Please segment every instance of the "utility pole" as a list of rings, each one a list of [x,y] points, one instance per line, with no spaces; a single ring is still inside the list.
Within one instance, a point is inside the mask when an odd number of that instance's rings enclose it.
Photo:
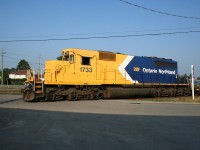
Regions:
[[[40,71],[41,59],[41,54],[39,57],[39,69]]]
[[[41,54],[39,57],[39,67],[38,74],[38,78],[40,78],[40,75],[41,71],[40,73],[41,67]],[[41,78],[42,78],[42,77],[41,76]]]
[[[192,98],[194,101],[194,65],[191,65],[191,79],[192,77],[191,82],[192,94]]]
[[[5,53],[3,47],[2,49],[2,68],[1,72],[2,70],[1,83],[1,88],[3,85],[4,80],[3,82],[4,75],[3,74],[4,67],[3,63],[4,65],[4,55]]]

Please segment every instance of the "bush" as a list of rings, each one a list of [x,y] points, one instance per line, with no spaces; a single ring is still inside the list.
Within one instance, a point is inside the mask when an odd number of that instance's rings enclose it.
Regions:
[[[22,79],[11,79],[11,80],[10,84],[13,85],[23,85],[23,84],[26,80],[26,78]]]

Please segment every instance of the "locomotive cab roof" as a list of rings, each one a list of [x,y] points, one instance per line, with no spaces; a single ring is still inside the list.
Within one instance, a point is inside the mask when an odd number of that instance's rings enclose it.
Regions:
[[[99,54],[103,54],[105,58],[105,55],[113,55],[113,56],[118,54],[121,55],[129,55],[127,54],[117,52],[113,52],[100,50],[90,50],[86,49],[72,48],[68,48],[66,49],[61,50],[61,53],[63,56],[67,54],[67,52],[72,52],[76,54],[78,54],[82,56],[89,57],[93,57],[99,53]],[[172,61],[176,62],[175,61],[171,59],[158,57],[154,56],[138,56],[140,57],[147,58],[151,58],[158,61]]]

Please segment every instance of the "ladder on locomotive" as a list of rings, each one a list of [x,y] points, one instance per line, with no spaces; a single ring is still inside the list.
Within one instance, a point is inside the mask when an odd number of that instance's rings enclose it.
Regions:
[[[28,70],[27,75],[27,79],[31,84],[31,81],[33,86],[33,90],[37,96],[37,94],[43,94],[44,93],[43,90],[44,92],[43,86],[44,88],[44,82],[42,78],[42,74],[40,77],[39,71],[37,75],[35,75],[35,72],[33,68],[32,70]]]
[[[43,92],[43,81],[42,80],[38,80],[34,82],[34,86],[35,94],[42,94]]]
[[[44,93],[44,88],[43,90],[44,84],[43,85],[44,81],[41,74],[40,75],[40,70],[39,72],[38,70],[37,77],[35,75],[34,80],[34,90],[36,95],[40,95]]]

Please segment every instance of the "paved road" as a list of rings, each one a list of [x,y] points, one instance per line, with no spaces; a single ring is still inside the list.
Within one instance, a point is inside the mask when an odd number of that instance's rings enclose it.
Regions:
[[[94,101],[58,102],[26,103],[21,100],[17,100],[6,103],[0,104],[0,150],[18,149],[25,150],[45,149],[49,150],[58,149],[64,150],[68,149],[103,150],[101,149],[126,150],[132,149],[141,150],[145,149],[152,150],[200,150],[200,104],[184,104],[162,103],[153,103],[140,101],[126,100]]]
[[[17,100],[23,97],[21,96],[23,95],[6,95],[0,94],[0,104],[1,104],[13,101]]]

